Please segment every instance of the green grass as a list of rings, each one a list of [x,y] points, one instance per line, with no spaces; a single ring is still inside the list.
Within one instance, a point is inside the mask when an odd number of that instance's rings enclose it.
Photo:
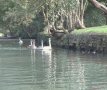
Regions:
[[[74,35],[107,35],[107,25],[103,26],[93,27],[83,29],[75,30],[71,33]]]

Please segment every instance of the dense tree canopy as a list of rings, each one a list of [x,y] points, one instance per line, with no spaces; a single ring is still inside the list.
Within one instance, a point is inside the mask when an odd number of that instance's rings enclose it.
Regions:
[[[1,0],[0,7],[0,28],[1,32],[5,33],[5,34],[9,33],[12,36],[20,36],[32,38],[30,37],[36,37],[38,33],[42,31],[42,32],[50,34],[50,33],[57,32],[62,31],[66,33],[70,32],[76,28],[85,28],[86,26],[90,26],[97,25],[97,21],[95,25],[87,21],[89,19],[87,15],[88,12],[88,15],[92,15],[93,13],[93,17],[95,17],[94,13],[90,12],[90,7],[92,11],[94,7],[91,6],[93,5],[104,12],[105,12],[105,17],[106,19],[107,17],[106,13],[107,11],[107,6],[106,8],[107,2],[106,0],[68,0],[30,0]],[[97,9],[95,11],[100,17],[104,17]],[[102,23],[103,24],[104,24],[103,20]],[[91,1],[92,5],[90,4]],[[98,21],[98,18],[97,19]],[[51,29],[51,32],[50,31]]]

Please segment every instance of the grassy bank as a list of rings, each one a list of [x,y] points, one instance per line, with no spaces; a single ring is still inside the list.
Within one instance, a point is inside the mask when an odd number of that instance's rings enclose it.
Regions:
[[[107,25],[104,26],[92,27],[89,28],[76,30],[72,32],[72,34],[79,35],[107,35]]]
[[[95,52],[93,51],[98,52],[102,52],[100,53],[105,52],[107,52],[107,26],[105,25],[106,26],[92,27],[89,28],[76,30],[70,33],[71,34],[64,35],[64,37],[60,40],[55,41],[55,44],[57,44],[57,46],[60,46],[68,48],[75,50],[78,50],[86,52]]]
[[[92,52],[96,51],[97,52],[107,52],[107,26],[101,26],[99,27],[91,27],[89,28],[76,30],[74,31],[69,35],[69,39],[68,46],[73,49],[73,48],[77,49],[81,51]]]

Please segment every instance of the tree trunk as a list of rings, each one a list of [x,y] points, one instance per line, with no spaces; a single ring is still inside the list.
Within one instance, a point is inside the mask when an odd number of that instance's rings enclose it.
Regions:
[[[77,15],[77,18],[76,27],[82,29],[86,28],[82,19],[82,22]]]
[[[107,7],[101,3],[96,0],[89,0],[89,2],[90,2],[96,7],[101,10],[105,13],[107,14]]]
[[[77,8],[74,12],[76,18],[75,25],[76,28],[84,29],[85,28],[84,19],[84,13],[87,6],[87,0],[77,0],[78,2]]]

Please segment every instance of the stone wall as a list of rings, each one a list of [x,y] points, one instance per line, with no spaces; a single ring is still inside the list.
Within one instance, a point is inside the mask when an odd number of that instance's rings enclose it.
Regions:
[[[59,46],[64,48],[68,48],[73,50],[77,50],[85,52],[89,52],[87,53],[91,52],[106,53],[107,51],[107,35],[99,35],[101,34],[97,35],[91,35],[85,34],[87,35],[83,34],[85,35],[80,34],[82,35],[71,34],[67,34],[69,35],[65,35],[61,40],[56,40],[56,46]]]

